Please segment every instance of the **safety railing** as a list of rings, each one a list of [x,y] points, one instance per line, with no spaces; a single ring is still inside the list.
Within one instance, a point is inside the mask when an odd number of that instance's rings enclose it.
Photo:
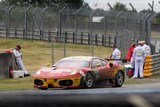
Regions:
[[[159,71],[160,73],[160,54],[157,54],[153,55],[148,55],[146,58],[146,60],[144,66],[144,77],[152,76],[153,75],[158,73]]]
[[[40,30],[36,30],[32,31],[33,30],[28,30],[26,31],[25,29],[21,28],[10,28],[9,31],[10,29],[9,35],[10,35],[9,37],[21,38],[26,39],[38,40],[42,40],[51,41],[53,38],[54,42],[63,42],[63,40],[65,40],[65,43],[70,43],[83,44],[90,45],[91,43],[91,39],[93,43],[93,45],[109,47],[112,47],[115,43],[115,35],[93,34],[92,33],[92,37],[90,33],[84,33],[80,32],[82,33],[77,32],[77,34],[75,37],[75,32],[61,32],[61,36],[59,31],[55,31],[45,30],[44,31]],[[2,37],[6,37],[6,30],[4,27],[3,30],[1,28],[0,32],[0,36]],[[63,39],[64,37],[65,39]]]

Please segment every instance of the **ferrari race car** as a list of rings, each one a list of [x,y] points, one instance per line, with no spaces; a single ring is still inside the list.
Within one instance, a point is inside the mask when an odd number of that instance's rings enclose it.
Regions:
[[[33,75],[34,87],[37,88],[47,90],[45,89],[52,88],[71,88],[82,87],[89,88],[94,87],[96,83],[103,81],[110,81],[107,83],[111,83],[113,87],[121,87],[125,80],[125,74],[124,67],[121,65],[117,65],[113,63],[110,63],[107,61],[98,57],[82,56],[73,56],[75,57],[70,57],[64,58],[59,61],[56,63],[51,67],[50,68],[44,67],[39,70]]]

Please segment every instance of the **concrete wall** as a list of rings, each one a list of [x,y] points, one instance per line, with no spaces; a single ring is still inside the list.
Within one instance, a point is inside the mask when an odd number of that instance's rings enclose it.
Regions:
[[[15,58],[13,54],[9,53],[0,53],[0,79],[3,78],[8,78],[9,76],[9,67],[12,66],[13,68],[13,69],[17,70],[18,68],[15,62]]]

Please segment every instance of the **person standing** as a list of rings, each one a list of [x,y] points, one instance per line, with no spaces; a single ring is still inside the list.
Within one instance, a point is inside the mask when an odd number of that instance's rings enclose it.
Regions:
[[[144,48],[145,52],[145,60],[148,54],[149,56],[151,54],[151,50],[150,46],[149,46],[144,42],[146,41],[142,41],[142,47]]]
[[[120,49],[119,51],[116,45],[113,46],[113,51],[111,56],[110,59],[114,59],[116,60],[112,62],[114,63],[119,64],[123,64],[122,63],[121,59],[120,61],[121,55]]]
[[[136,43],[133,43],[129,49],[127,53],[126,60],[127,58],[127,61],[131,62],[133,58],[133,52],[136,46]]]
[[[134,74],[132,78],[135,79],[137,79],[138,77],[138,73],[140,77],[139,78],[143,78],[143,67],[144,63],[145,53],[143,46],[142,48],[142,44],[143,43],[139,42],[137,47],[134,49],[133,54],[133,60],[135,63],[135,69]]]
[[[16,49],[13,50],[13,52],[15,56],[17,65],[18,65],[20,69],[24,71],[24,76],[30,76],[30,75],[25,68],[23,63],[22,60],[22,54],[20,50],[21,50],[21,46],[19,44],[18,46],[17,44]]]

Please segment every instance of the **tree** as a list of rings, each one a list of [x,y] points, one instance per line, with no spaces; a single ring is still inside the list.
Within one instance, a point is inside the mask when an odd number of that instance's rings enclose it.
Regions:
[[[158,24],[160,24],[160,12],[158,12],[156,18],[155,18],[153,23]]]
[[[51,5],[52,6],[56,4],[57,5],[61,7],[62,7],[66,4],[65,3],[69,5],[70,6],[70,5],[69,4],[74,4],[75,6],[74,7],[77,8],[78,8],[83,4],[84,0],[3,0],[2,2],[12,5],[12,4],[19,5],[29,5],[30,4],[36,6],[42,6]],[[74,6],[72,5],[71,6],[72,7]]]
[[[124,11],[128,11],[128,8],[126,7],[127,6],[119,2],[116,2],[116,3],[113,8],[114,10],[119,11],[123,10]]]

